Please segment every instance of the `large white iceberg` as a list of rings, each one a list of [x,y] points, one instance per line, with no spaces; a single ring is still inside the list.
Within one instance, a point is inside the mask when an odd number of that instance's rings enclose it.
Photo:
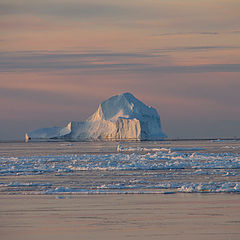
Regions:
[[[131,140],[161,140],[167,136],[162,132],[160,118],[156,110],[152,107],[147,106],[142,102],[137,99],[130,93],[124,93],[124,94],[113,96],[100,104],[96,112],[89,117],[86,121],[78,122],[69,122],[65,128],[57,127],[39,129],[26,134],[26,138],[35,139],[33,138],[47,139],[51,138],[80,141],[85,140],[96,140],[100,139],[105,140],[116,140],[120,139]]]

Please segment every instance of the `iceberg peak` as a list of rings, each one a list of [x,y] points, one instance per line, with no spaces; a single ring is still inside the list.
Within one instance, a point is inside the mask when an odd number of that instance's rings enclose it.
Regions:
[[[140,119],[138,118],[143,118],[143,115],[147,114],[148,115],[156,115],[157,111],[153,108],[146,105],[133,96],[131,93],[125,93],[111,97],[100,104],[97,111],[91,116],[89,118],[90,122],[92,120],[98,120],[102,119],[112,121],[117,121],[118,118],[127,118],[131,119],[135,118]]]

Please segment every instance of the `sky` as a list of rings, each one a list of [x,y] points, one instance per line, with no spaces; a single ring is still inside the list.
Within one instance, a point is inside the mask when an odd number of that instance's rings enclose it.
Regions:
[[[120,1],[106,0],[0,0],[0,140],[9,139],[23,139],[25,133],[38,128],[56,126],[64,126],[70,121],[80,121],[85,119],[96,110],[100,102],[114,95],[129,91],[146,104],[155,107],[160,115],[164,132],[171,138],[240,137],[240,0],[124,0]]]

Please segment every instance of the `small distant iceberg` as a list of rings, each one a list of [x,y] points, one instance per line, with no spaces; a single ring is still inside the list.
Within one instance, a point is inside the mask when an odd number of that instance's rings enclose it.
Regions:
[[[146,105],[135,97],[130,93],[124,93],[112,97],[102,102],[99,106],[96,112],[91,115],[87,120],[80,122],[70,121],[66,127],[58,127],[42,128],[26,133],[25,137],[26,141],[33,139],[57,139],[79,141],[104,140],[161,140],[167,137],[163,131],[162,132],[160,117],[155,108]]]

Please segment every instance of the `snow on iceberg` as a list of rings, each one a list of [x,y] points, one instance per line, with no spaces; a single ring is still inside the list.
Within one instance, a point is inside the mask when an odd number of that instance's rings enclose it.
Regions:
[[[167,136],[162,132],[160,118],[155,108],[147,106],[142,102],[134,97],[131,93],[125,93],[123,94],[114,96],[102,102],[95,113],[90,116],[86,121],[78,122],[70,122],[65,128],[56,127],[39,129],[31,132],[26,135],[29,139],[40,138],[53,138],[69,140],[95,140],[99,139],[106,140],[115,140],[119,139],[132,140],[161,140]]]
[[[71,122],[65,127],[55,127],[57,126],[47,128],[43,128],[35,130],[31,132],[25,134],[25,141],[27,141],[33,139],[46,139],[57,138],[65,135],[71,132]]]

